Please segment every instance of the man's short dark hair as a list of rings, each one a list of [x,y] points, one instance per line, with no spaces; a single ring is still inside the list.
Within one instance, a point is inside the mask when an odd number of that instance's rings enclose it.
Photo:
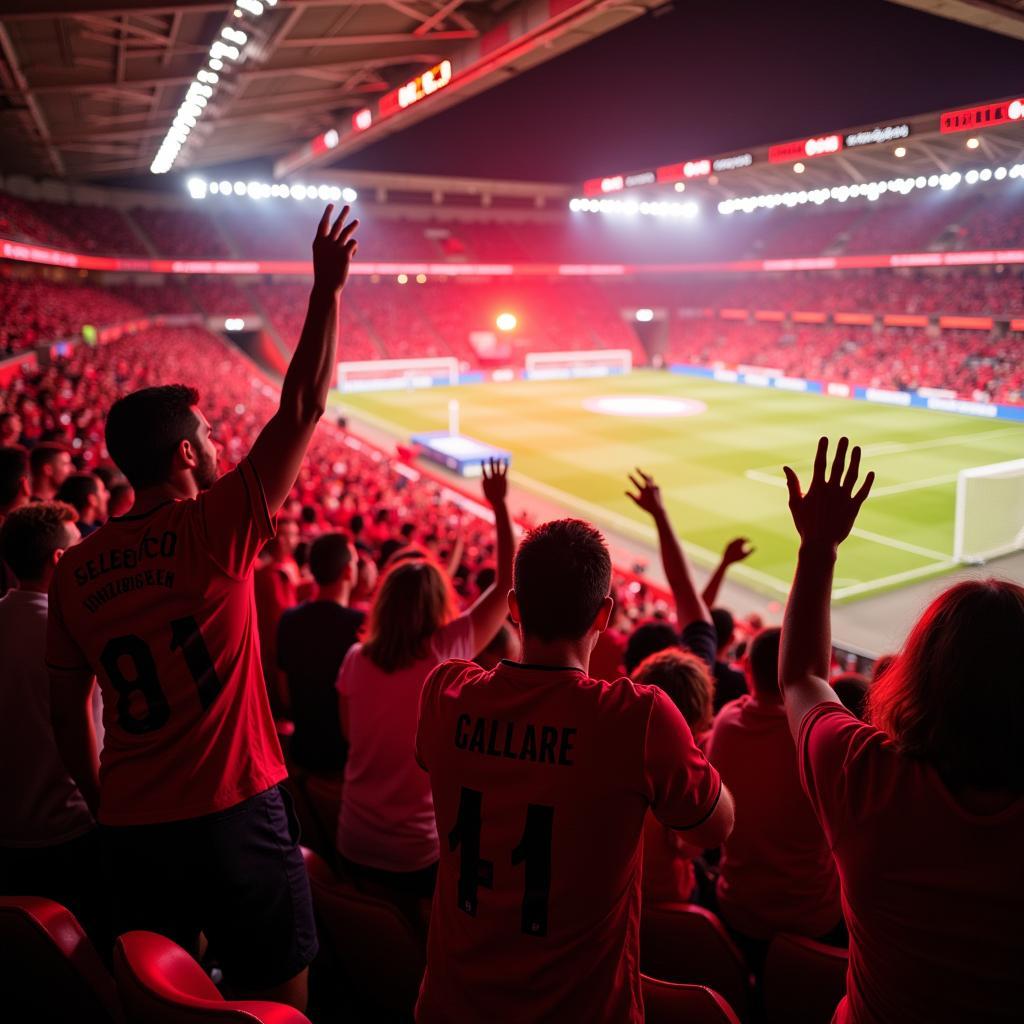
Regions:
[[[768,627],[758,632],[751,641],[747,655],[751,680],[754,690],[767,696],[779,695],[778,669],[781,631],[778,627]]]
[[[611,578],[611,560],[603,537],[596,528],[578,519],[564,519],[546,523],[531,531],[522,542],[515,556],[513,585],[518,603],[523,631],[547,643],[557,639],[578,640],[588,631],[610,590]]]
[[[680,635],[672,625],[663,620],[652,619],[639,624],[628,639],[623,656],[623,664],[627,675],[632,675],[633,670],[648,657],[669,648],[682,646]]]
[[[0,446],[0,507],[6,507],[15,501],[21,489],[21,481],[29,475],[29,460],[27,450],[20,445]]]
[[[54,464],[61,454],[68,453],[68,449],[65,445],[55,442],[42,442],[33,447],[30,454],[30,468],[33,476],[38,475],[45,466]]]
[[[58,490],[57,499],[72,506],[81,514],[87,507],[89,498],[99,493],[100,480],[96,475],[90,472],[83,472],[69,475]]]
[[[105,435],[106,445],[112,459],[136,490],[164,483],[169,476],[175,452],[181,441],[186,439],[196,444],[199,421],[192,408],[198,404],[199,394],[195,388],[178,384],[141,389],[120,399],[111,407],[107,417]]]
[[[725,608],[717,607],[711,610],[712,621],[717,635],[717,646],[719,651],[731,642],[735,628],[734,616]]]
[[[27,505],[8,513],[0,527],[0,551],[4,560],[19,579],[27,582],[41,579],[54,552],[66,545],[65,524],[75,522],[77,515],[75,509],[66,503],[54,501],[44,501]]]
[[[342,578],[351,561],[351,541],[347,534],[340,532],[329,532],[321,535],[314,540],[309,551],[309,567],[315,581],[320,585],[330,585]]]

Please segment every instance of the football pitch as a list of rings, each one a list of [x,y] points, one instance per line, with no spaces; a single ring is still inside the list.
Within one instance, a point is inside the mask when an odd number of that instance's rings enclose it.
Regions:
[[[656,536],[647,516],[625,497],[626,473],[638,465],[656,478],[676,529],[696,562],[713,565],[724,543],[736,535],[749,536],[757,551],[729,574],[764,594],[783,595],[789,590],[796,550],[781,465],[793,465],[806,487],[816,440],[823,433],[835,439],[844,434],[864,449],[863,467],[876,471],[876,482],[852,535],[842,547],[836,571],[835,600],[850,600],[948,571],[956,565],[952,559],[956,478],[961,469],[1024,457],[1024,424],[736,385],[642,369],[625,376],[561,381],[525,381],[334,396],[345,411],[404,438],[415,432],[446,429],[449,399],[459,399],[462,434],[512,451],[512,482],[626,537],[656,545]]]

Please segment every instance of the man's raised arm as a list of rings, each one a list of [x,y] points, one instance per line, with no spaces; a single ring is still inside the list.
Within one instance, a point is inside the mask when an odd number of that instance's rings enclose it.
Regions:
[[[279,409],[262,430],[251,450],[250,457],[263,486],[271,516],[279,510],[293,486],[315,428],[326,407],[327,397],[337,360],[337,321],[338,297],[347,280],[350,264],[358,246],[353,234],[358,224],[357,219],[346,223],[350,208],[346,205],[331,225],[332,205],[328,205],[320,221],[313,243],[314,282],[303,329],[282,386]]]
[[[695,585],[686,557],[675,533],[661,499],[660,490],[652,477],[641,470],[637,469],[638,478],[632,475],[628,478],[638,493],[625,492],[627,496],[639,507],[651,515],[657,528],[664,572],[674,599],[678,627],[681,631],[694,622],[703,621],[711,624],[710,612]]]

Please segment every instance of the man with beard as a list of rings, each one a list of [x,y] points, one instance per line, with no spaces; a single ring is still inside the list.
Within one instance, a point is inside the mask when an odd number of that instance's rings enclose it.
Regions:
[[[145,388],[114,403],[105,424],[107,450],[134,489],[135,501],[126,514],[114,517],[61,560],[50,589],[47,653],[55,737],[64,762],[101,826],[103,851],[114,900],[114,933],[137,929],[161,932],[195,954],[203,931],[232,995],[306,1005],[308,965],[318,950],[311,903],[293,811],[279,785],[286,773],[263,681],[253,599],[253,566],[264,544],[275,535],[274,516],[288,497],[327,398],[336,359],[337,305],[356,246],[347,206],[332,226],[328,206],[313,242],[314,282],[304,327],[282,387],[279,407],[241,463],[218,478],[218,446],[195,389],[181,384]],[[102,690],[106,733],[100,773],[87,699],[95,675]]]

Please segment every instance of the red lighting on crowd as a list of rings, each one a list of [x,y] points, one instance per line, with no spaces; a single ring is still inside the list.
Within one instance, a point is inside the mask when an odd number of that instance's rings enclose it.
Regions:
[[[804,158],[822,156],[838,152],[843,148],[843,142],[840,135],[834,133],[828,135],[803,139],[771,146],[768,152],[769,162],[775,163],[792,162]]]
[[[1024,119],[1024,99],[1014,99],[944,112],[940,116],[940,129],[942,133],[950,133],[994,126]]]

